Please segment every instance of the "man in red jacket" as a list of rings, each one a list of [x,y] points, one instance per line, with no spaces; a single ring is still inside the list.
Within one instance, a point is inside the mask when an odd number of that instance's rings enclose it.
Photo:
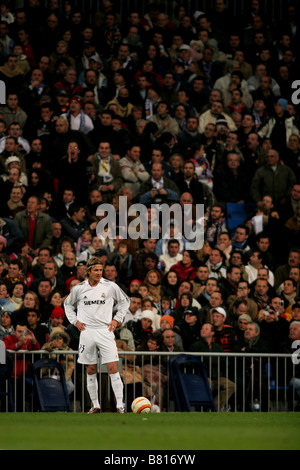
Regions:
[[[18,351],[29,351],[40,350],[40,346],[33,333],[26,326],[16,325],[14,334],[3,338],[3,341],[7,350]],[[14,381],[14,385],[16,386],[16,411],[25,411],[23,400],[23,381],[25,387],[25,397],[31,393],[32,389],[31,383],[23,380],[23,372],[27,378],[28,374],[28,368],[30,361],[25,359],[25,362],[23,359],[23,354],[18,354],[16,360],[13,361],[13,368],[12,377]]]
[[[213,323],[215,333],[214,340],[216,343],[220,344],[224,352],[232,352],[233,347],[235,344],[235,332],[234,328],[230,325],[226,324],[227,313],[223,307],[219,307],[211,309],[212,321],[212,325]]]

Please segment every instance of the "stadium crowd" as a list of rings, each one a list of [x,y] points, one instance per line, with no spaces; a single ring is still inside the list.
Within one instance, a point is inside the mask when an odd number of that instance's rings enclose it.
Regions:
[[[64,300],[74,285],[84,280],[86,261],[94,254],[105,264],[104,276],[122,287],[131,299],[129,312],[115,333],[120,350],[258,352],[278,353],[293,352],[292,342],[300,339],[300,145],[299,107],[292,102],[292,84],[298,77],[299,12],[293,2],[286,3],[283,17],[274,24],[259,0],[248,2],[248,12],[240,17],[231,15],[224,0],[216,0],[209,11],[188,12],[185,1],[177,4],[173,16],[166,15],[163,4],[149,3],[145,12],[132,7],[123,17],[117,13],[112,0],[103,0],[91,23],[69,0],[49,0],[45,6],[39,0],[29,0],[23,8],[12,8],[9,1],[0,2],[0,78],[6,85],[6,103],[0,106],[0,296],[1,316],[0,337],[9,349],[56,349],[58,340],[51,331],[63,330],[62,347],[76,349],[79,337],[64,316]],[[175,216],[166,232],[162,234],[162,223],[155,209],[163,204],[179,204],[193,226],[200,223],[205,231],[202,249],[192,250]],[[120,196],[127,196],[127,209],[137,202],[147,206],[149,232],[137,239],[122,236]],[[96,210],[101,203],[111,204],[116,212],[117,237],[95,231],[106,212]],[[231,207],[244,210],[236,225],[230,226]],[[204,204],[204,217],[196,221],[198,204]],[[159,239],[150,236],[154,226],[160,234]],[[294,378],[299,395],[300,371]]]

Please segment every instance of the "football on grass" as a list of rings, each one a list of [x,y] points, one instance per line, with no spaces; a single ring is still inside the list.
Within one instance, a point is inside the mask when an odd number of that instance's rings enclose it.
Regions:
[[[149,400],[147,398],[143,397],[138,397],[132,402],[131,407],[133,413],[140,413],[138,414],[150,413],[151,411],[151,404]]]

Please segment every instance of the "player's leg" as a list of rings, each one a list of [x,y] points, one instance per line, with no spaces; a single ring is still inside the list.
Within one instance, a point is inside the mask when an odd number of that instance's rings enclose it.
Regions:
[[[106,330],[107,329],[99,329],[99,342],[98,347],[100,348],[100,352],[102,364],[106,364],[108,372],[110,377],[112,389],[116,400],[116,407],[118,413],[124,413],[125,411],[123,404],[124,403],[123,396],[123,383],[118,370],[118,362],[119,360],[118,351],[115,339],[114,333]]]
[[[125,411],[123,406],[124,400],[124,388],[123,383],[118,370],[118,362],[110,362],[112,363],[107,363],[107,368],[110,378],[112,387],[116,400],[116,405],[117,411],[122,413]]]
[[[89,394],[92,403],[92,407],[89,413],[95,413],[100,412],[100,406],[99,399],[98,386],[97,371],[97,367],[96,363],[91,365],[87,365],[86,367],[87,381],[87,390]]]
[[[91,400],[92,407],[89,413],[100,413],[100,409],[98,388],[97,367],[98,355],[97,348],[94,337],[94,333],[92,329],[87,329],[82,331],[80,335],[79,346],[79,352],[78,363],[85,364],[86,370],[87,386],[87,390]]]

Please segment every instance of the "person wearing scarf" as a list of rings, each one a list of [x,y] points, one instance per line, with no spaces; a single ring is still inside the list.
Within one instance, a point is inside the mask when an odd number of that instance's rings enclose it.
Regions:
[[[94,126],[92,121],[90,117],[85,114],[82,110],[83,103],[80,97],[75,95],[71,97],[70,102],[69,110],[61,116],[66,118],[69,124],[69,128],[72,130],[77,130],[87,134],[93,130]]]
[[[227,274],[227,268],[225,264],[224,263],[224,258],[223,254],[219,248],[213,248],[208,260],[206,263],[210,272],[209,277],[213,277],[217,279],[221,278],[225,278],[226,280]]]
[[[11,312],[7,311],[2,311],[1,314],[0,333],[0,340],[1,342],[4,337],[10,336],[14,334],[14,329],[12,325],[11,316]]]
[[[18,212],[24,210],[25,210],[25,206],[22,200],[23,196],[22,189],[17,187],[18,188],[13,187],[10,194],[10,197],[7,202],[7,206],[10,214],[7,215],[14,215]]]
[[[112,203],[114,195],[118,192],[121,187],[123,182],[121,169],[118,161],[114,159],[111,149],[111,145],[109,141],[103,140],[99,142],[98,148],[98,152],[94,154],[89,160],[96,174],[96,181],[94,185],[91,189],[98,189],[101,193],[103,203]]]
[[[258,307],[258,311],[266,308],[268,305],[270,301],[268,290],[269,289],[267,281],[262,279],[257,279],[254,283],[254,291],[252,295],[252,299],[257,303]]]

